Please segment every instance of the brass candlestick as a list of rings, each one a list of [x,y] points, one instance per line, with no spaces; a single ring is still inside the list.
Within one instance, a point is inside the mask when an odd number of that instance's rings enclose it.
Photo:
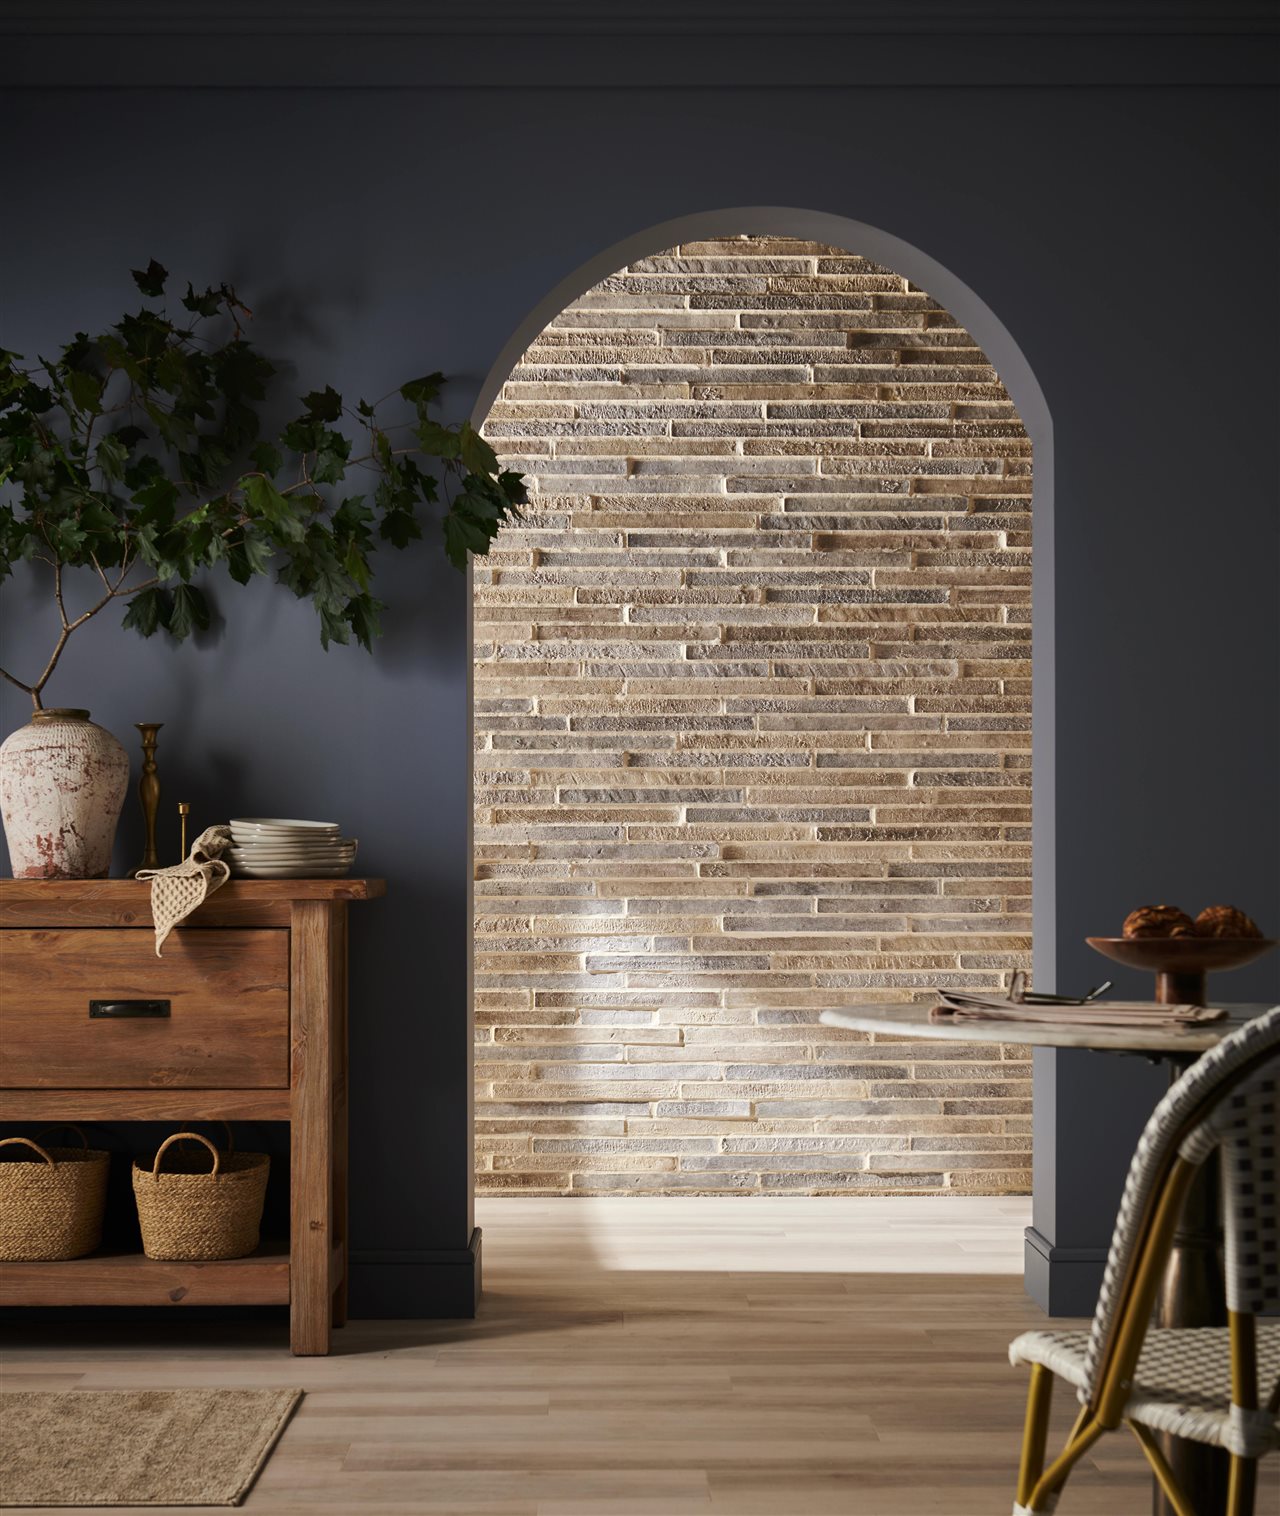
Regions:
[[[143,870],[157,869],[161,866],[156,844],[156,829],[160,791],[156,760],[157,734],[164,723],[134,723],[142,738],[143,763],[138,788],[138,793],[144,817],[145,831],[144,855],[139,865],[132,871],[131,878]]]
[[[180,855],[179,862],[185,861],[187,854],[187,819],[190,813],[190,802],[178,802],[178,809],[180,820]]]

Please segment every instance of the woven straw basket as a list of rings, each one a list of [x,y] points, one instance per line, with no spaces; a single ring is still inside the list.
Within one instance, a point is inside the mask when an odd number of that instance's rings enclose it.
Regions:
[[[55,1261],[76,1258],[93,1251],[100,1244],[110,1154],[89,1148],[84,1132],[71,1125],[83,1147],[43,1146],[37,1141],[22,1137],[3,1138],[0,1147],[19,1145],[31,1149],[35,1157],[0,1163],[0,1261]]]
[[[160,1147],[150,1170],[134,1162],[132,1180],[146,1257],[163,1260],[208,1260],[244,1257],[257,1247],[269,1166],[268,1154],[221,1152],[206,1138],[191,1131],[171,1135]],[[201,1143],[212,1157],[212,1168],[200,1170],[184,1155],[174,1154],[175,1169],[162,1172],[161,1163],[171,1145],[184,1140]]]

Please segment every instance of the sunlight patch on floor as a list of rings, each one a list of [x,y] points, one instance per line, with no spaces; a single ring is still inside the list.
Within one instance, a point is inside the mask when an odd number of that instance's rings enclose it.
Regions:
[[[506,1239],[518,1235],[521,1267],[563,1267],[566,1250],[577,1250],[581,1266],[612,1272],[622,1270],[751,1272],[964,1274],[1015,1275],[1023,1270],[1023,1230],[1032,1222],[1030,1197],[637,1197],[567,1198],[485,1197],[476,1201],[476,1224],[491,1231],[485,1249],[486,1277],[503,1268]]]

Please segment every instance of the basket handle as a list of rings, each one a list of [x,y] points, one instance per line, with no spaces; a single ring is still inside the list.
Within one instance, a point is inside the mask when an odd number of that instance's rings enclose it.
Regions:
[[[210,1118],[210,1123],[220,1125],[225,1133],[227,1145],[225,1150],[229,1156],[235,1154],[235,1138],[232,1126],[223,1118]],[[189,1133],[177,1133],[176,1136],[181,1140],[194,1135]]]
[[[195,1140],[208,1149],[213,1159],[211,1174],[215,1176],[219,1173],[220,1161],[218,1150],[210,1140],[196,1132],[180,1132],[172,1135],[163,1142],[157,1152],[153,1165],[153,1177],[159,1177],[161,1160],[166,1150],[173,1144],[184,1139]]]
[[[26,1137],[17,1136],[0,1139],[0,1147],[12,1144],[20,1144],[32,1149],[38,1154],[51,1166],[57,1167],[55,1161],[48,1151],[42,1147],[34,1140]]]
[[[74,1133],[80,1140],[85,1151],[89,1152],[89,1142],[87,1136],[79,1126],[70,1122],[56,1123],[41,1129],[37,1134],[37,1138],[42,1138],[48,1133],[53,1131],[68,1130]]]

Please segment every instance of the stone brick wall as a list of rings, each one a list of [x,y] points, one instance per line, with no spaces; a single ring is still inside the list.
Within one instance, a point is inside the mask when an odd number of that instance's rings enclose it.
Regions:
[[[1030,1183],[1030,1067],[1025,1049],[872,1039],[819,1026],[821,1008],[855,1002],[927,999],[932,984],[998,986],[1030,959],[1030,442],[998,377],[971,337],[926,294],[889,270],[832,247],[750,237],[680,246],[607,278],[543,331],[512,374],[485,427],[501,457],[529,474],[536,492],[523,529],[507,531],[475,579],[477,1165],[483,1190],[566,1193],[1026,1192]]]

